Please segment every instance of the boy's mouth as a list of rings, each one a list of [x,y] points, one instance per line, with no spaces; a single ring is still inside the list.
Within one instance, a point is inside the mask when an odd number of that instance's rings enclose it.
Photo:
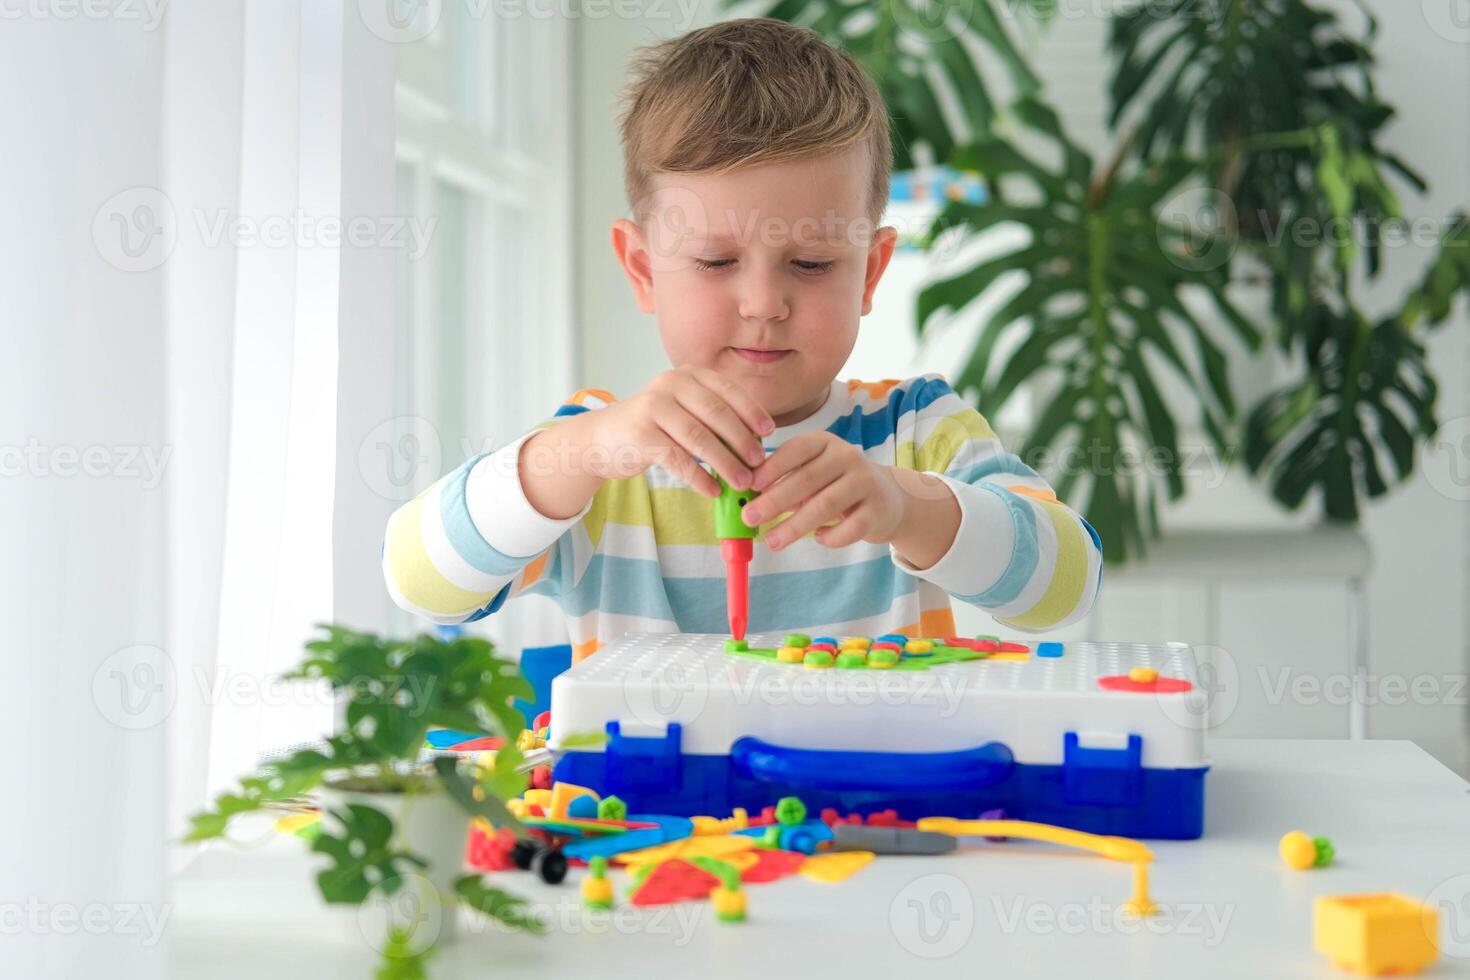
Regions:
[[[778,360],[793,352],[789,349],[746,348],[736,347],[730,349],[745,359],[757,363],[770,363]]]

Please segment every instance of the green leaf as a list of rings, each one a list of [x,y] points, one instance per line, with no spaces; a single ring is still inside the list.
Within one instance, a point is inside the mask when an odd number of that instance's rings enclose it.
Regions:
[[[415,950],[416,943],[411,931],[401,926],[394,926],[382,953],[383,961],[375,975],[375,980],[428,980],[427,964],[437,952],[433,945]]]
[[[325,826],[311,844],[311,851],[327,855],[332,863],[317,875],[318,889],[326,902],[341,904],[360,904],[371,894],[373,889],[398,880],[412,870],[428,867],[424,859],[392,844],[393,822],[388,816],[375,808],[355,803],[328,811],[335,822],[334,827]]]
[[[512,927],[535,934],[544,934],[546,926],[531,913],[525,899],[485,885],[484,879],[477,875],[465,875],[455,881],[455,892],[466,905],[486,916]]]
[[[1380,453],[1394,461],[1394,482],[1401,482],[1413,472],[1417,431],[1421,437],[1431,433],[1435,386],[1422,384],[1428,377],[1423,348],[1406,334],[1395,317],[1370,326],[1352,309],[1340,312],[1320,304],[1310,308],[1298,347],[1310,373],[1304,382],[1269,394],[1251,413],[1245,429],[1247,466],[1269,478],[1273,495],[1288,508],[1297,508],[1314,487],[1321,493],[1324,513],[1334,520],[1354,521],[1360,512],[1359,497],[1379,497],[1392,486],[1378,464]],[[1390,406],[1396,402],[1408,406],[1415,419],[1413,431]]]

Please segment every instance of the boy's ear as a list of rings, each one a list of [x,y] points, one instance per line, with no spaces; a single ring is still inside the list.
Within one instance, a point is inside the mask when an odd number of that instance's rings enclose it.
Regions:
[[[895,250],[897,235],[896,228],[889,226],[883,226],[876,229],[868,254],[865,275],[865,286],[862,303],[861,314],[866,315],[871,311],[873,294]]]
[[[644,241],[640,227],[628,219],[616,219],[611,228],[612,244],[618,259],[634,291],[636,300],[641,311],[648,314],[656,313],[655,309],[650,254]]]

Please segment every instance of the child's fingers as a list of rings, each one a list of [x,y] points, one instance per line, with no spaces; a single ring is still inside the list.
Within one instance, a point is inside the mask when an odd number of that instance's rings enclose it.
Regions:
[[[821,454],[827,446],[827,441],[818,433],[795,436],[784,443],[761,464],[757,467],[754,474],[753,489],[765,493],[783,476],[795,469],[803,466]]]
[[[742,517],[749,526],[756,526],[783,513],[796,511],[803,503],[816,494],[841,474],[831,467],[823,465],[823,459],[819,453],[762,493],[757,499],[746,505],[742,512]]]
[[[776,427],[770,415],[750,394],[724,375],[709,369],[696,369],[695,376],[701,383],[722,398],[737,414],[749,430],[757,436],[769,435]]]
[[[663,468],[697,492],[709,497],[718,497],[721,491],[719,484],[687,451],[671,441],[656,451],[657,458],[654,463]]]
[[[844,513],[846,509],[857,501],[852,483],[839,478],[825,487],[797,509],[793,515],[765,536],[766,544],[773,549],[778,550]]]
[[[748,487],[752,476],[750,470],[738,460],[729,448],[700,420],[675,401],[661,412],[655,422],[669,439],[689,453],[708,463],[736,489]]]
[[[815,540],[824,547],[833,548],[845,547],[861,540],[868,530],[868,522],[864,509],[864,505],[861,501],[847,509],[836,524],[819,527],[814,533]]]
[[[737,455],[742,457],[746,466],[755,467],[767,458],[760,442],[734,408],[717,393],[696,381],[680,388],[675,396],[681,406],[710,429]]]

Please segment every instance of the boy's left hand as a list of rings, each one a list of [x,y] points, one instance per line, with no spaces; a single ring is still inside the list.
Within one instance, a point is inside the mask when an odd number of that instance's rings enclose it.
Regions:
[[[814,539],[825,547],[842,547],[860,540],[881,544],[890,542],[904,520],[906,495],[888,467],[868,460],[859,447],[828,431],[799,434],[789,439],[753,471],[753,489],[762,494],[741,512],[747,524],[753,527],[791,510],[791,516],[764,536],[766,545],[776,551],[815,529]],[[821,527],[831,521],[840,521],[833,527]]]

